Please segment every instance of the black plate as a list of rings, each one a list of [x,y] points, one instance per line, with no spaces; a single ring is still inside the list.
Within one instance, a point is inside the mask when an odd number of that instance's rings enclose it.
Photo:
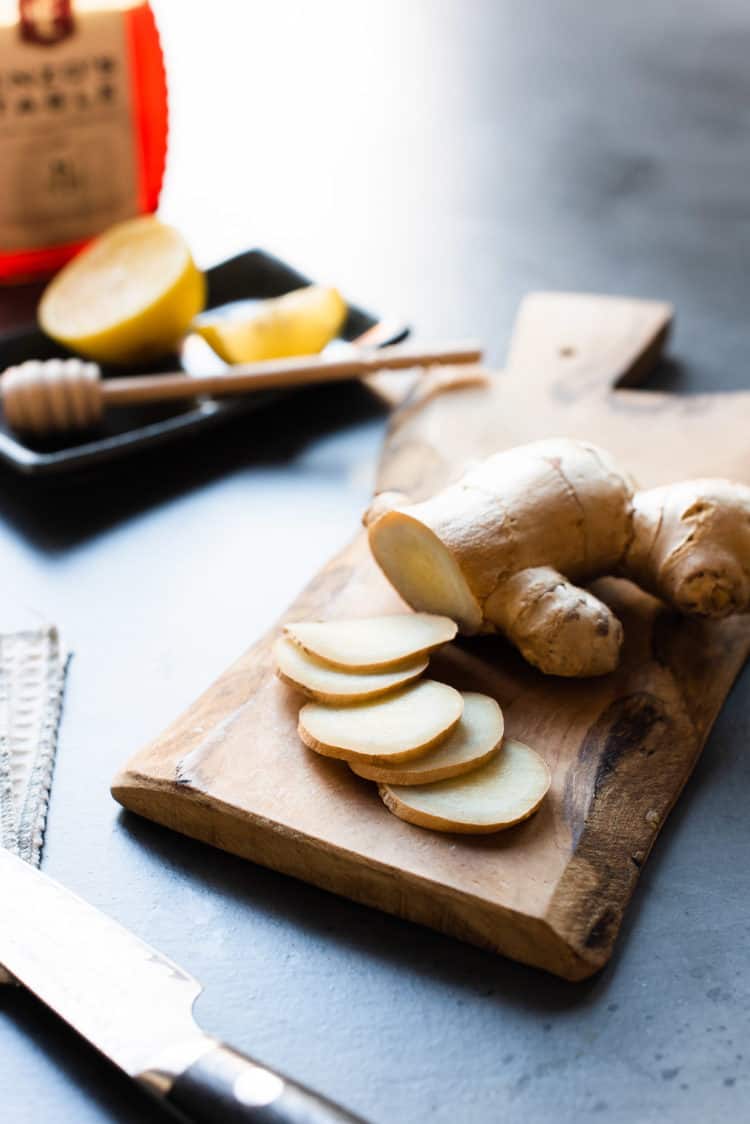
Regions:
[[[86,467],[191,434],[242,413],[258,409],[284,392],[275,391],[218,400],[199,398],[183,404],[168,403],[162,406],[147,406],[111,411],[94,434],[71,445],[69,436],[24,443],[0,421],[0,459],[24,474],[35,475],[60,473]],[[236,301],[275,297],[310,283],[309,279],[288,265],[262,250],[251,250],[222,262],[207,271],[208,293],[207,308],[214,309]],[[0,335],[0,370],[28,359],[42,359],[67,355],[65,351],[35,328]],[[347,319],[341,333],[341,340],[350,341],[371,332],[370,342],[379,346],[397,342],[409,333],[404,324],[384,322],[350,303]],[[182,362],[176,357],[161,368],[174,371]],[[115,373],[104,370],[105,377]]]

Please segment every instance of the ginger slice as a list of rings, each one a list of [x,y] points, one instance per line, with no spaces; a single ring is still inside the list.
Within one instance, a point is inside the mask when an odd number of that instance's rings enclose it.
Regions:
[[[287,624],[284,631],[299,647],[334,667],[346,670],[369,671],[393,670],[394,665],[414,660],[453,639],[457,631],[457,625],[448,618],[426,613],[404,613],[389,616],[320,622],[299,622]]]
[[[278,677],[283,681],[314,699],[325,703],[344,704],[378,697],[404,686],[420,676],[428,666],[428,657],[421,657],[392,671],[376,672],[356,672],[339,670],[307,653],[287,637],[281,636],[275,642],[273,652]]]
[[[380,784],[379,789],[382,800],[393,814],[410,823],[444,832],[484,834],[505,829],[529,817],[538,807],[549,789],[551,778],[547,765],[535,751],[514,739],[506,739],[499,753],[487,764],[465,775],[428,785],[412,786],[395,786]]]
[[[367,779],[395,785],[422,785],[439,781],[469,772],[487,763],[500,747],[503,738],[504,722],[502,712],[496,701],[487,695],[466,691],[464,697],[464,710],[460,721],[448,738],[422,756],[402,764],[380,765],[350,763],[352,771]]]
[[[384,698],[341,707],[336,707],[315,702],[306,704],[300,711],[298,730],[301,739],[306,746],[323,755],[361,763],[381,764],[404,761],[424,753],[449,735],[461,718],[464,702],[460,692],[445,684],[430,680],[422,680]]]

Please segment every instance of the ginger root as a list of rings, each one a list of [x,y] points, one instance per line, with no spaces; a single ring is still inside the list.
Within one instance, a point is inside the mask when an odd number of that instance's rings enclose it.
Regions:
[[[457,630],[455,622],[444,617],[427,614],[401,614],[345,620],[292,622],[284,626],[284,632],[301,650],[332,667],[345,671],[368,672],[391,671],[428,654],[453,639]]]
[[[316,698],[299,711],[298,732],[302,743],[320,755],[341,760],[358,776],[377,782],[382,802],[396,816],[408,822],[439,831],[486,833],[499,831],[533,815],[546,794],[552,780],[547,765],[536,752],[515,741],[504,742],[504,716],[495,698],[475,692],[463,693],[440,681],[422,680],[402,686],[397,677],[412,673],[414,664],[387,672],[344,671],[339,668],[410,647],[417,639],[422,646],[429,632],[434,641],[437,629],[455,634],[455,625],[449,619],[406,615],[324,623],[298,622],[285,626],[286,635],[278,638],[273,649],[280,679]],[[303,640],[336,656],[336,666],[308,654],[298,645]],[[374,679],[378,696],[369,691]]]
[[[513,739],[506,739],[499,752],[486,764],[471,772],[436,783],[413,786],[403,786],[385,783],[379,785],[380,796],[387,808],[396,816],[415,825],[451,833],[488,834],[508,828],[530,817],[541,804],[551,785],[551,775],[545,762],[533,749]]]
[[[500,749],[504,732],[504,720],[502,712],[495,699],[481,693],[463,692],[464,709],[460,721],[447,738],[424,754],[401,763],[378,765],[350,762],[350,768],[358,775],[366,779],[397,785],[425,785],[470,772],[486,763]]]
[[[403,664],[393,671],[371,672],[342,671],[307,653],[286,636],[280,636],[274,644],[273,653],[278,677],[316,701],[333,704],[342,704],[373,699],[392,692],[420,677],[428,665],[428,657],[424,656]]]
[[[298,731],[300,738],[307,747],[322,755],[365,764],[387,764],[406,761],[423,754],[446,739],[458,724],[464,709],[463,695],[445,683],[427,679],[407,686],[388,696],[344,706],[327,705],[316,702],[308,702],[299,712]]]
[[[503,633],[530,663],[549,675],[582,676],[606,674],[618,666],[623,627],[608,607],[580,585],[605,575],[625,576],[684,613],[718,618],[750,609],[750,488],[729,481],[702,479],[641,491],[607,453],[590,443],[551,438],[492,456],[441,492],[421,503],[393,506],[381,495],[365,517],[372,554],[396,590],[415,609],[451,617],[463,634]]]

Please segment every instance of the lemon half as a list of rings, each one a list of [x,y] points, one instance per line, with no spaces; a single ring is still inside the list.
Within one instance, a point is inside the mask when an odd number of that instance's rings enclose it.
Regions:
[[[336,288],[311,285],[282,296],[262,301],[251,316],[205,315],[192,326],[222,359],[229,364],[245,363],[318,353],[338,334],[346,318],[347,305]]]
[[[106,364],[132,364],[161,357],[175,350],[192,321],[205,305],[205,279],[197,268],[181,234],[152,215],[120,223],[97,238],[59,272],[43,293],[38,312],[40,326],[49,336],[77,353]]]

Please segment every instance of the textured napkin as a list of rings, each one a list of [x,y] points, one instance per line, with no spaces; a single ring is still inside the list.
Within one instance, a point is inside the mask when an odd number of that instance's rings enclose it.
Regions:
[[[54,626],[0,634],[0,844],[34,865],[40,865],[68,657]],[[9,981],[0,966],[0,983]]]

